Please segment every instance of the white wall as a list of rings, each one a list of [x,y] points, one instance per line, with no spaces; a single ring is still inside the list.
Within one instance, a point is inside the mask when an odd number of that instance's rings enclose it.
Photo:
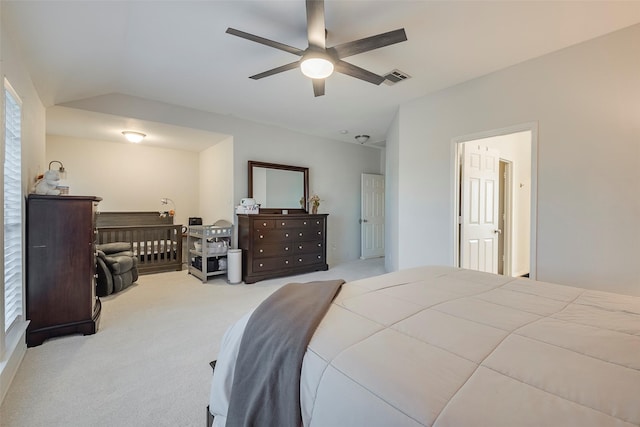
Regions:
[[[233,162],[234,204],[238,204],[241,198],[247,196],[247,162],[251,160],[310,167],[310,191],[321,196],[320,213],[328,213],[327,259],[330,265],[358,259],[360,255],[360,230],[358,222],[360,215],[360,173],[381,173],[380,166],[381,149],[313,137],[285,129],[240,119],[235,117],[212,113],[116,94],[65,104],[65,106],[187,127],[221,133],[233,136]]]
[[[199,170],[200,170],[199,215],[189,215],[193,216],[201,216],[204,224],[212,224],[219,220],[225,220],[234,223],[234,192],[235,184],[233,180],[234,175],[233,152],[233,138],[230,137],[200,153]]]
[[[452,199],[451,140],[460,136],[532,122],[538,122],[537,241],[537,278],[541,280],[640,295],[640,189],[640,143],[640,55],[636,54],[640,42],[640,24],[615,33],[559,51],[422,98],[402,106],[399,112],[399,143],[392,146],[399,160],[396,168],[388,159],[400,182],[392,197],[399,199],[399,246],[396,250],[400,268],[426,264],[452,264]]]
[[[399,163],[400,141],[399,118],[397,115],[392,122],[388,131],[386,141],[385,158],[386,162],[385,171],[385,269],[388,271],[395,271],[399,269],[399,196],[400,192],[399,185]]]
[[[45,109],[32,83],[19,52],[15,47],[0,18],[0,76],[6,77],[22,101],[22,173],[23,191],[26,195],[32,178],[44,163],[45,155]],[[26,321],[11,330],[7,337],[4,333],[4,295],[3,287],[0,291],[0,320],[0,375],[0,402],[2,401],[25,353],[26,349],[25,339]],[[0,141],[0,157],[4,164],[4,91],[0,99]],[[4,266],[4,244],[0,249],[0,257]],[[0,229],[0,237],[4,242],[4,229]],[[4,283],[4,268],[0,272],[0,277]],[[0,2],[0,15],[1,15],[4,2]],[[4,206],[0,220],[4,221]],[[0,177],[0,184],[4,187],[4,180]]]
[[[98,207],[100,211],[159,211],[164,208],[160,202],[160,198],[169,198],[174,202],[176,213],[174,224],[188,224],[188,216],[198,216],[200,211],[199,201],[200,175],[199,154],[194,152],[151,147],[137,144],[100,141],[47,134],[46,155],[47,162],[42,166],[46,170],[49,161],[57,160],[63,163],[67,172],[67,180],[72,195],[94,195],[103,198]]]

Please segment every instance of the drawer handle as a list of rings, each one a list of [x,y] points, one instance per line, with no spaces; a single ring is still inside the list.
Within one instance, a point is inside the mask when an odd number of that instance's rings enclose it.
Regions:
[[[318,255],[317,258],[320,259],[321,259],[321,255]]]
[[[263,226],[266,227],[267,223],[265,222],[264,221]]]
[[[285,251],[288,251],[289,249],[289,247],[285,247]]]
[[[299,249],[303,249],[303,245],[299,245]]]
[[[289,237],[289,234],[287,233],[286,232],[285,237]]]
[[[318,247],[322,247],[322,244],[320,243],[318,243]]]
[[[304,261],[300,258],[297,260],[300,262]]]
[[[302,231],[301,233],[300,231],[299,236],[302,237],[303,235]]]
[[[263,264],[261,263],[258,265],[261,267],[263,267]]]
[[[287,260],[285,260],[285,264],[288,264],[290,262]]]
[[[317,221],[316,224],[319,225],[320,223],[320,221]]]
[[[305,221],[304,220],[303,225],[307,225],[307,222]]]
[[[260,235],[259,238],[262,239],[263,239],[263,235]]]
[[[263,249],[260,249],[259,252],[262,253],[264,252]]]
[[[282,222],[281,225],[284,226],[285,224],[285,222]]]

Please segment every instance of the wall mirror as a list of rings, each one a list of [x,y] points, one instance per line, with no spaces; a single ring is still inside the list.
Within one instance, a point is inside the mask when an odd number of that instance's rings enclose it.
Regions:
[[[282,209],[293,213],[307,212],[309,177],[309,168],[253,161],[248,161],[248,197],[255,199],[260,206],[260,213],[282,213]],[[302,207],[300,202],[301,198],[303,202]]]

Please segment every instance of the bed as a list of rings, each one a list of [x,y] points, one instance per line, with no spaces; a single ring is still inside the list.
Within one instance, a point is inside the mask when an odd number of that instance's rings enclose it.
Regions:
[[[96,225],[98,233],[98,244],[118,242],[129,242],[135,255],[138,259],[138,274],[146,274],[171,271],[181,271],[183,263],[182,246],[183,246],[182,225],[173,224],[173,217],[167,215],[162,217],[158,212],[143,211],[145,212],[99,212],[96,217]]]
[[[640,298],[447,267],[422,267],[346,283],[331,304],[308,344],[300,373],[299,390],[302,425],[314,427],[331,426],[640,426]],[[225,426],[240,343],[252,313],[248,313],[228,329],[223,340],[212,380],[208,414],[214,426]],[[270,425],[268,414],[255,425]]]

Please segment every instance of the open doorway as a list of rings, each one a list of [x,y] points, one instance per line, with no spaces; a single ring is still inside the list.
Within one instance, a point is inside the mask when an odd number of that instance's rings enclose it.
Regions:
[[[535,124],[522,126],[458,138],[454,140],[454,201],[454,251],[455,265],[465,268],[512,276],[535,276],[535,252],[536,138]]]

